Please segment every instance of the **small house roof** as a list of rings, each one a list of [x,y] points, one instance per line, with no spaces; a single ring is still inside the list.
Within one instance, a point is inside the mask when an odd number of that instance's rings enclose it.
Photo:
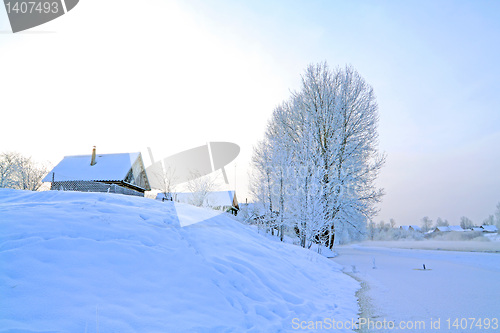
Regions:
[[[421,231],[421,228],[419,226],[415,225],[404,225],[400,226],[400,229],[402,229],[406,231],[411,231],[409,230],[417,231]]]
[[[61,162],[52,169],[43,180],[44,182],[59,181],[123,181],[127,176],[133,165],[141,158],[140,162],[142,165],[142,158],[139,152],[133,153],[100,154],[96,155],[96,163],[91,166],[91,161],[92,155],[85,155],[65,156]]]
[[[498,232],[498,228],[494,225],[484,225],[480,227],[485,231],[492,232]]]
[[[438,232],[438,231],[442,232],[451,231],[449,226],[437,226],[434,231]]]
[[[465,231],[461,226],[457,225],[453,225],[448,227],[450,231],[458,231],[462,232]]]
[[[233,204],[233,200],[235,195],[235,191],[216,191],[214,192],[210,192],[207,197],[206,202],[207,200],[207,205],[212,206],[232,206]]]

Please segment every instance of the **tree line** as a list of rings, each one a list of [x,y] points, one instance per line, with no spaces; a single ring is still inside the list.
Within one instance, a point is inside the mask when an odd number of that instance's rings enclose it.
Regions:
[[[448,220],[446,219],[443,220],[441,217],[438,217],[435,223],[427,216],[426,216],[421,219],[422,230],[427,231],[440,226],[449,226],[450,224]],[[496,225],[500,230],[500,202],[497,203],[495,213],[491,214],[480,223],[480,225]],[[478,225],[469,218],[465,216],[460,217],[459,225],[464,229],[469,229],[474,227]]]
[[[465,216],[461,217],[458,224],[463,229],[469,229],[483,225],[495,225],[500,231],[500,202],[498,202],[494,213],[489,215],[482,222],[478,224],[474,222],[469,218]],[[373,239],[378,234],[390,233],[389,232],[394,229],[398,229],[400,227],[396,227],[396,221],[391,217],[389,224],[382,220],[378,223],[373,222],[373,221],[368,224],[368,239]],[[427,216],[424,216],[420,221],[421,230],[424,232],[443,226],[451,226],[450,222],[446,219],[439,217],[434,221]],[[385,239],[387,235],[381,235],[385,237],[378,237]],[[397,235],[396,235],[396,237],[403,238]]]

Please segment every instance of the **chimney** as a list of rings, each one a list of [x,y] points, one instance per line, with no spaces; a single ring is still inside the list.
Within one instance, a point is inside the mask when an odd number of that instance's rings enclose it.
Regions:
[[[96,164],[96,146],[93,146],[92,155],[91,161],[90,165],[93,166]]]

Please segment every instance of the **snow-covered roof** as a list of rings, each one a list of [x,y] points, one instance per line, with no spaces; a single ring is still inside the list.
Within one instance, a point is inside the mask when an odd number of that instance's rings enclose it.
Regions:
[[[214,192],[210,192],[207,197],[206,200],[208,206],[232,206],[235,193],[234,191],[218,191]]]
[[[406,231],[412,230],[417,231],[421,231],[421,228],[419,226],[415,225],[404,225],[399,227],[401,228],[399,229],[402,229]]]
[[[484,225],[480,227],[485,231],[490,232],[498,232],[498,228],[494,225]]]
[[[450,231],[458,231],[462,232],[465,231],[461,226],[457,225],[453,225],[448,227]]]
[[[484,230],[480,227],[474,227],[473,226],[472,231],[482,231]]]
[[[213,192],[209,192],[205,198],[202,206],[214,207],[223,206],[233,206],[233,199],[235,195],[235,191],[215,191]],[[174,200],[178,202],[191,204],[195,198],[196,194],[189,192],[181,192],[173,194]],[[159,192],[157,199],[161,200],[164,194]]]
[[[138,152],[134,153],[100,154],[96,155],[96,164],[91,166],[91,155],[85,155],[65,156],[62,161],[53,168],[43,180],[44,182],[59,181],[121,181],[125,179],[132,166],[139,157],[141,153]]]
[[[451,231],[449,226],[437,226],[434,231],[438,232],[442,232]]]

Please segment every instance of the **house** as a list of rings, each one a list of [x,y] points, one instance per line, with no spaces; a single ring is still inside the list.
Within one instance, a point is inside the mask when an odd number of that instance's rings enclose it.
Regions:
[[[415,225],[409,225],[407,226],[400,226],[400,229],[407,231],[413,231],[422,232],[421,228],[419,226]]]
[[[210,192],[207,196],[206,201],[206,205],[210,207],[219,207],[225,210],[233,208],[239,211],[239,203],[238,203],[235,191],[217,191],[215,192]]]
[[[190,204],[198,206],[209,207],[217,210],[221,210],[230,212],[236,215],[239,210],[239,204],[236,196],[235,191],[213,191],[209,192],[205,195],[198,193],[187,192],[173,193],[172,195],[173,201]],[[155,199],[162,201],[169,200],[171,199],[168,193],[166,197],[164,193],[159,193]]]
[[[450,232],[451,231],[460,232],[464,232],[465,230],[459,225],[451,225],[453,226],[448,226]]]
[[[484,232],[490,233],[494,233],[498,232],[498,228],[494,225],[483,225],[480,227],[483,231]]]
[[[434,230],[434,232],[447,232],[451,231],[449,226],[437,226]]]
[[[140,152],[132,153],[104,154],[96,154],[95,146],[91,155],[85,155],[65,156],[62,161],[53,168],[42,181],[47,182],[51,182],[51,190],[58,190],[88,192],[105,192],[118,193],[130,195],[144,196],[144,192],[151,189],[146,173],[142,157]]]

